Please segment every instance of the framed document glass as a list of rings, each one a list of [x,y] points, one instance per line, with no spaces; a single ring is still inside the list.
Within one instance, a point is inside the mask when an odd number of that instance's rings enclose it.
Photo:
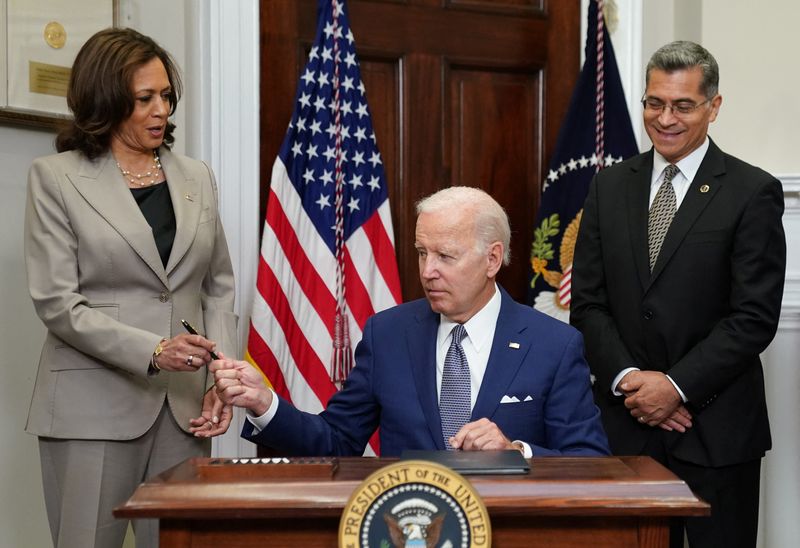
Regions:
[[[55,128],[59,122],[69,116],[66,100],[66,93],[72,64],[79,49],[92,34],[115,23],[117,0],[0,0],[0,122]]]

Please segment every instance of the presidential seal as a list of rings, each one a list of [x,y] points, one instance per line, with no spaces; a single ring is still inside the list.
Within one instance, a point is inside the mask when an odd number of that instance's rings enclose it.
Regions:
[[[347,502],[339,525],[339,546],[343,548],[478,548],[491,546],[491,526],[487,510],[479,496],[470,483],[461,475],[446,467],[429,461],[411,460],[394,463],[376,471],[362,482]]]

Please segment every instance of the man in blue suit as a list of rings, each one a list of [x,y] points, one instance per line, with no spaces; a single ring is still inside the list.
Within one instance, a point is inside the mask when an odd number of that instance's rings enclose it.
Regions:
[[[325,410],[318,415],[301,412],[267,388],[260,373],[246,362],[222,359],[211,364],[222,401],[249,410],[242,434],[247,439],[290,455],[361,455],[376,428],[380,428],[381,455],[394,457],[407,449],[459,449],[464,450],[519,449],[526,457],[549,455],[605,455],[610,449],[591,393],[589,371],[584,358],[582,337],[575,329],[516,302],[494,281],[501,266],[509,262],[510,229],[505,211],[491,196],[474,187],[450,187],[425,198],[417,205],[416,246],[418,252],[420,278],[426,297],[376,314],[368,320],[355,353],[356,364],[342,390],[331,398]]]

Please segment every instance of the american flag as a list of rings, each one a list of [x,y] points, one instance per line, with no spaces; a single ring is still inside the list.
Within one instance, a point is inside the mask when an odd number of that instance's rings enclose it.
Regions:
[[[531,273],[528,301],[533,307],[565,322],[569,322],[569,309],[571,301],[571,274],[573,253],[584,202],[593,176],[599,170],[630,157],[638,152],[612,45],[604,22],[602,0],[589,2],[585,62],[572,96],[568,112],[560,130],[556,146],[543,186],[531,253]]]
[[[261,369],[276,392],[302,410],[314,413],[321,412],[352,366],[352,354],[368,316],[402,301],[395,253],[392,223],[383,163],[377,147],[355,50],[354,39],[345,14],[344,0],[321,1],[315,40],[298,84],[295,109],[284,141],[273,168],[248,343],[248,358]],[[337,312],[344,320],[337,331]]]

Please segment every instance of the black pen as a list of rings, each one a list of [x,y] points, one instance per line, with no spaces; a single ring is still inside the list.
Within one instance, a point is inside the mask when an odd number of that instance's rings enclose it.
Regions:
[[[195,335],[199,334],[193,327],[189,322],[182,318],[180,321],[188,333]],[[217,360],[220,358],[213,352],[208,352],[213,360]]]

